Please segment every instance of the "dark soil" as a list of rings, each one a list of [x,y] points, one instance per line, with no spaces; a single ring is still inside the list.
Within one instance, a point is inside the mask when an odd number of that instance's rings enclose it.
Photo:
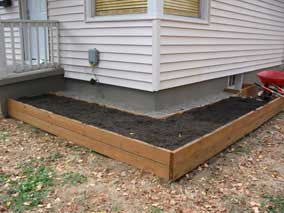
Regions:
[[[207,106],[193,109],[180,114],[176,114],[170,117],[163,119],[156,119],[144,116],[140,116],[95,104],[64,97],[52,95],[44,95],[31,98],[21,98],[20,101],[52,112],[70,118],[78,120],[84,123],[92,125],[118,133],[122,135],[141,140],[147,143],[172,150],[180,147],[216,129],[265,104],[265,102],[250,98],[232,97]]]

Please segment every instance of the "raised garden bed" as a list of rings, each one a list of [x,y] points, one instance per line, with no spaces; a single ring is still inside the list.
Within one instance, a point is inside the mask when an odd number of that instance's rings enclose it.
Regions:
[[[162,119],[158,119],[137,115],[90,103],[53,95],[47,95],[31,98],[22,98],[17,101],[9,100],[9,112],[11,116],[35,126],[53,134],[60,136],[78,144],[94,149],[98,152],[113,158],[130,164],[153,173],[168,180],[173,180],[182,176],[221,151],[259,126],[283,109],[284,101],[279,98],[267,103],[248,98],[235,97],[218,102],[214,104],[194,109]]]

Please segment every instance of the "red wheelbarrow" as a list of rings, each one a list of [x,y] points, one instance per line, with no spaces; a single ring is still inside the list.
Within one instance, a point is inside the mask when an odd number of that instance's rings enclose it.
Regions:
[[[262,85],[256,83],[257,86],[261,88],[262,88],[262,93],[259,95],[264,99],[270,99],[272,95],[278,96],[284,98],[284,88],[283,90],[284,84],[284,72],[273,70],[268,70],[260,72],[256,75],[258,76],[262,83]]]

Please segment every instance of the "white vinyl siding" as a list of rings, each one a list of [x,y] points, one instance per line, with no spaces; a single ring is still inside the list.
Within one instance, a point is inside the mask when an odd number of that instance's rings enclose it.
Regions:
[[[67,78],[79,79],[88,81],[96,76],[101,83],[149,91],[155,91],[237,74],[244,73],[279,65],[283,59],[284,37],[284,2],[276,0],[211,0],[210,19],[209,24],[199,24],[194,22],[168,19],[164,18],[160,20],[105,21],[85,23],[84,0],[48,0],[48,16],[50,20],[60,20],[60,41],[61,61]],[[97,48],[101,53],[101,61],[98,67],[93,70],[89,67],[87,51],[91,48]],[[14,1],[14,7],[0,10],[0,19],[19,19],[19,13],[18,2]],[[11,45],[7,42],[7,46]]]
[[[13,0],[12,3],[12,7],[4,8],[5,7],[0,7],[0,20],[11,19],[16,20],[20,18],[19,8],[19,4],[18,0]]]
[[[209,25],[205,25],[174,21],[162,21],[160,30],[161,36],[161,44],[160,89],[165,89],[207,80],[256,70],[274,66],[280,65],[283,58],[284,36],[284,2],[273,0],[212,0],[211,5],[211,13]]]
[[[153,91],[152,80],[152,21],[131,21],[101,22],[85,23],[84,16],[84,0],[48,0],[48,15],[50,20],[58,20],[60,23],[60,40],[61,62],[66,72],[65,77],[70,78],[79,79],[88,81],[93,78],[98,77],[98,81],[102,83],[144,90]],[[94,70],[89,66],[87,53],[89,48],[97,48],[100,52],[100,63]]]

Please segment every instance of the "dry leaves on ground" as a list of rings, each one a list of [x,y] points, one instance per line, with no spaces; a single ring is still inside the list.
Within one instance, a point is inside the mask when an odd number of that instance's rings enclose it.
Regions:
[[[171,183],[165,182],[154,176],[132,167],[100,155],[93,151],[73,145],[67,141],[51,135],[18,121],[10,119],[0,121],[0,212],[8,211],[12,204],[20,202],[18,198],[22,193],[32,193],[33,198],[44,191],[38,203],[26,202],[18,204],[28,211],[35,212],[142,212],[148,213],[171,212],[267,212],[274,210],[284,213],[284,115],[280,114],[258,130],[176,182]],[[23,172],[29,167],[38,181],[31,179]],[[21,188],[23,184],[30,183],[34,184],[30,190]],[[49,186],[41,179],[46,177],[45,181],[51,181]],[[20,190],[14,193],[11,186]],[[40,170],[41,167],[48,170]]]

